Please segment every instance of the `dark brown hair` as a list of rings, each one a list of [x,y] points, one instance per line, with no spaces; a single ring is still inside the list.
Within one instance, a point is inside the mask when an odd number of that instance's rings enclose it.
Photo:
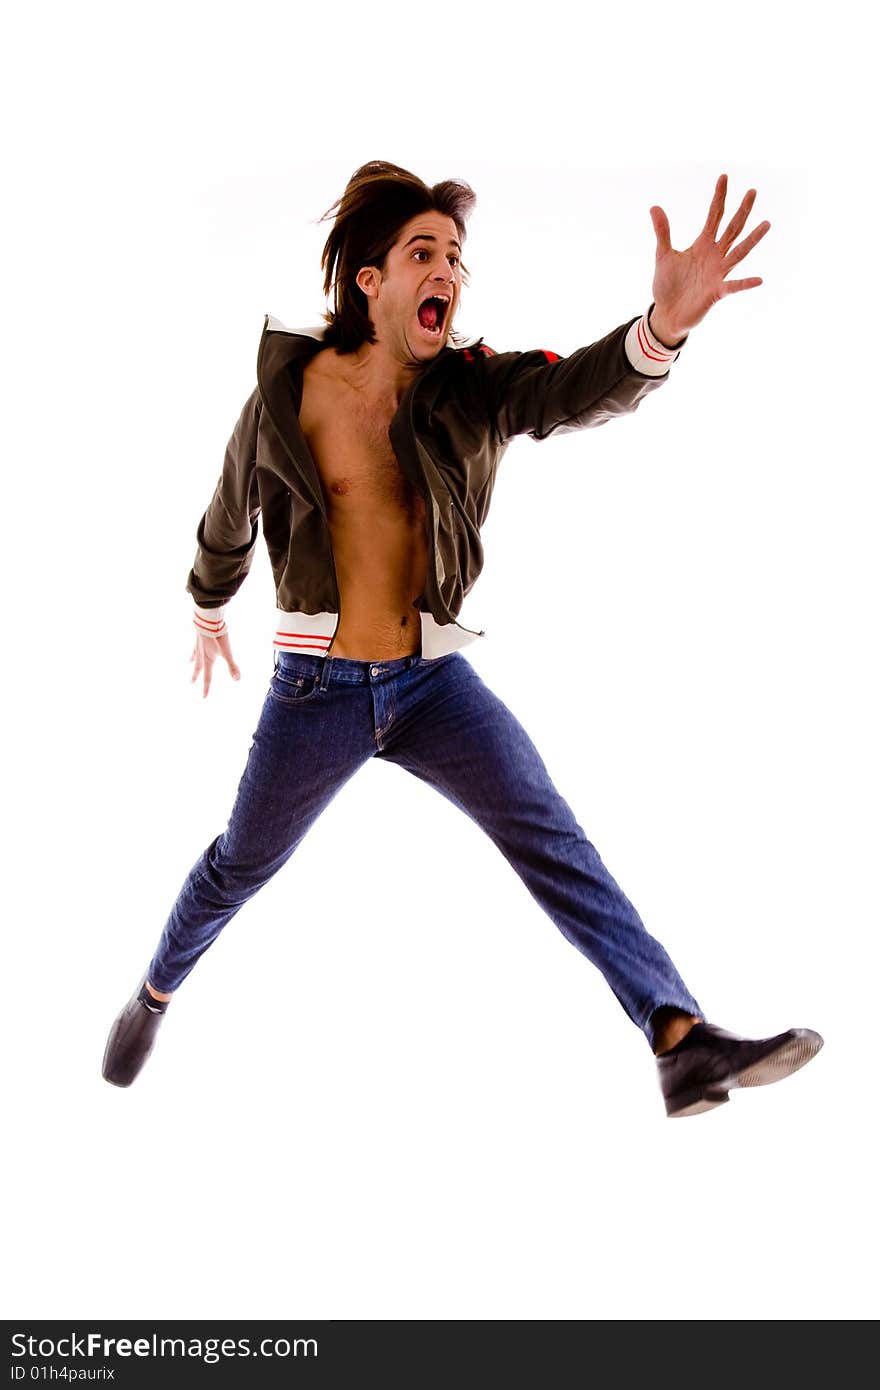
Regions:
[[[425,211],[435,211],[450,217],[455,223],[462,245],[466,236],[465,225],[477,199],[472,187],[460,180],[448,180],[429,186],[407,170],[386,161],[371,161],[358,168],[349,180],[344,193],[319,220],[335,219],[320,260],[324,275],[324,294],[332,299],[332,311],[323,315],[329,325],[322,340],[342,352],[352,352],[364,342],[376,342],[375,333],[367,312],[367,297],[354,282],[358,271],[365,266],[384,267],[386,257],[407,221]],[[462,282],[467,284],[467,270],[461,264]],[[456,342],[465,340],[451,330],[450,338]]]

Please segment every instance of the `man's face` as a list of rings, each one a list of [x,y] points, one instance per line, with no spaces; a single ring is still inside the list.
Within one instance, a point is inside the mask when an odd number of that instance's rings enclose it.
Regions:
[[[461,290],[461,248],[455,223],[452,218],[435,211],[418,215],[405,224],[387,257],[381,274],[366,268],[358,275],[358,283],[367,295],[370,317],[375,327],[377,340],[400,361],[410,363],[430,361],[446,343],[459,302]]]

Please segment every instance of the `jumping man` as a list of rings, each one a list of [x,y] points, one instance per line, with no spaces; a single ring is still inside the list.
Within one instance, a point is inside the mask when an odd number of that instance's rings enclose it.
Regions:
[[[229,920],[287,862],[314,821],[356,771],[371,758],[396,763],[438,791],[483,828],[566,938],[596,966],[654,1053],[667,1115],[690,1116],[726,1103],[731,1089],[775,1082],[807,1063],[823,1045],[819,1033],[801,1027],[753,1041],[710,1023],[661,944],[651,936],[558,791],[525,729],[460,651],[483,635],[458,623],[458,615],[483,566],[480,530],[488,512],[499,463],[512,437],[527,434],[538,440],[630,413],[664,383],[690,332],[724,296],[761,285],[760,278],[725,278],[770,229],[765,220],[736,245],[757,195],[750,189],[719,237],[728,181],[719,176],[704,227],[687,251],[673,250],[665,212],[652,206],[656,251],[652,305],[596,342],[563,358],[547,350],[495,352],[481,340],[465,342],[452,330],[466,276],[461,254],[476,195],[466,183],[451,179],[431,187],[399,166],[375,160],[356,170],[336,204],[321,263],[330,310],[319,328],[294,330],[267,314],[259,346],[256,379],[227,446],[221,476],[197,530],[197,552],[186,586],[195,603],[194,670],[207,697],[218,657],[238,680],[225,613],[254,559],[260,517],[276,586],[274,670],[228,824],[202,853],[184,882],[141,983],[112,1026],[102,1065],[107,1082],[130,1086],[148,1057],[172,996]]]

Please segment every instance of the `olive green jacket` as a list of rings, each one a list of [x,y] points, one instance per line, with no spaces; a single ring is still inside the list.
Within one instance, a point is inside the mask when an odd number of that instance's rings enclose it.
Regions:
[[[682,344],[670,349],[653,337],[648,322],[649,311],[619,326],[598,341],[561,358],[548,350],[493,352],[480,339],[463,347],[444,347],[407,389],[390,424],[390,441],[403,474],[424,498],[429,562],[424,590],[414,602],[422,621],[422,656],[435,658],[485,634],[457,623],[458,615],[484,564],[480,531],[489,510],[499,464],[512,438],[526,434],[537,440],[602,423],[635,410],[645,396],[663,384]],[[215,492],[198,526],[196,556],[185,586],[196,603],[195,623],[203,631],[223,635],[227,606],[249,571],[257,543],[260,518],[276,587],[276,648],[321,654],[328,651],[340,620],[340,599],[324,492],[298,419],[305,365],[322,347],[323,328],[295,330],[266,314],[257,357],[257,383],[245,403],[229,441]]]

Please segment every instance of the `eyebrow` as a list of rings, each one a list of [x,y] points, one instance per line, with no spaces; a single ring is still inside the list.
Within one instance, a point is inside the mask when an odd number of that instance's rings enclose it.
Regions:
[[[414,242],[420,240],[437,241],[438,239],[434,234],[416,234],[406,243],[403,249],[407,248]],[[461,252],[461,247],[458,241],[451,238],[448,244],[455,247]]]

